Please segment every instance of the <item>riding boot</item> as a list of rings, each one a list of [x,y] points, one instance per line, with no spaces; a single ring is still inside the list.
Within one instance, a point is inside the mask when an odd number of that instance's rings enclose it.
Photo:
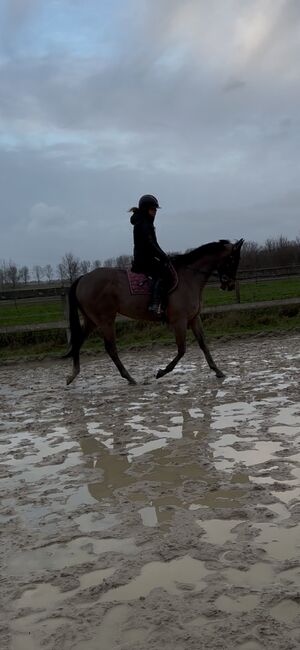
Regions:
[[[151,302],[148,308],[149,311],[153,312],[158,315],[161,315],[161,295],[162,283],[161,279],[159,279],[155,281],[152,294],[151,301]]]

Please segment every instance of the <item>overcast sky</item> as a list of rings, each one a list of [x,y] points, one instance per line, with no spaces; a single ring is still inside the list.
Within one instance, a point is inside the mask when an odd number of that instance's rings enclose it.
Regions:
[[[0,172],[1,204],[0,259],[13,259],[19,264],[57,264],[66,250],[86,259],[104,258],[132,252],[132,232],[127,211],[143,193],[155,193],[163,207],[156,220],[158,239],[165,250],[181,250],[220,238],[244,238],[262,242],[266,237],[284,234],[291,238],[300,235],[300,176],[299,172],[300,130],[300,0],[140,0],[0,0]]]

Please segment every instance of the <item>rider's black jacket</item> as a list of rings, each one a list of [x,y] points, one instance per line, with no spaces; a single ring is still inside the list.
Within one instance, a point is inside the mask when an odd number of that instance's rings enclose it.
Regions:
[[[161,249],[157,241],[155,230],[153,222],[154,221],[149,214],[140,210],[136,210],[131,217],[131,223],[133,224],[134,250],[134,256],[132,264],[132,271],[138,273],[147,273],[151,274],[158,266],[168,263],[168,257],[165,252]]]

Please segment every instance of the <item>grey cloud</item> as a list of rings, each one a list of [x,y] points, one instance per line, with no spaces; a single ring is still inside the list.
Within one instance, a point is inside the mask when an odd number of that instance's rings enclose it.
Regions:
[[[230,92],[242,89],[246,84],[246,82],[242,80],[236,79],[229,79],[223,86],[223,90],[226,92]]]
[[[42,234],[46,234],[50,232],[56,232],[60,233],[67,232],[72,235],[77,230],[82,230],[87,224],[86,220],[82,219],[76,220],[66,213],[66,212],[62,207],[55,205],[49,205],[40,201],[40,203],[34,204],[30,210],[27,228],[29,233],[34,232],[39,232]]]
[[[127,29],[121,32],[114,55],[110,59],[79,57],[66,49],[64,55],[54,50],[44,57],[13,57],[2,62],[0,73],[2,97],[0,112],[4,134],[0,157],[0,177],[4,180],[2,198],[5,230],[0,257],[9,255],[27,264],[32,259],[37,263],[56,262],[67,249],[83,257],[103,258],[131,251],[132,235],[126,210],[145,192],[158,194],[164,209],[159,217],[158,230],[162,245],[168,249],[186,248],[205,240],[244,236],[258,240],[283,230],[290,236],[298,234],[297,204],[289,199],[299,184],[299,73],[290,74],[289,60],[294,70],[297,45],[295,21],[296,4],[292,2],[282,3],[282,10],[275,19],[268,3],[247,3],[232,0],[220,11],[220,2],[204,3],[194,0],[164,0],[160,3],[132,0],[127,5]],[[230,40],[241,16],[248,29],[247,11],[260,6],[266,11],[265,30],[259,40],[254,29],[247,56],[239,57]],[[283,51],[283,62],[277,75],[277,62]],[[197,19],[192,22],[193,10]]]
[[[21,29],[29,22],[35,11],[43,2],[43,0],[4,0],[1,26],[2,46],[5,50],[7,54],[13,54],[15,42]]]

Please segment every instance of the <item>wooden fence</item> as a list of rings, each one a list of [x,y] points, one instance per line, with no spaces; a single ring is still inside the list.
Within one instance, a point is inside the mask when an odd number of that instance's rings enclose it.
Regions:
[[[25,286],[19,286],[15,288],[5,286],[0,289],[0,301],[5,300],[19,300],[44,298],[65,296],[70,284],[67,282],[63,284],[58,282],[49,284],[45,283],[31,283]],[[300,277],[300,265],[284,266],[263,268],[251,269],[240,269],[237,276],[237,287],[239,282],[251,282],[270,281],[276,279],[280,279],[289,278],[293,276]],[[218,282],[217,276],[211,276],[208,286],[213,285]]]
[[[50,285],[44,284],[31,284],[26,286],[14,288],[3,288],[0,292],[0,311],[2,304],[34,304],[44,301],[50,302],[60,300],[62,301],[64,320],[55,322],[41,323],[26,325],[4,326],[0,328],[0,334],[7,335],[19,332],[58,330],[68,330],[66,296],[69,286],[69,282],[64,285],[57,283],[51,283]],[[238,274],[238,279],[236,283],[236,303],[234,304],[203,308],[203,314],[212,314],[223,313],[231,311],[243,311],[256,310],[273,307],[300,306],[300,298],[293,298],[278,300],[253,302],[240,304],[240,283],[271,281],[275,279],[282,279],[292,277],[300,277],[300,266],[283,266],[279,267],[274,267],[248,270],[244,269],[240,270]],[[208,286],[214,286],[218,281],[218,277],[212,277]],[[118,318],[123,320],[123,316]]]
[[[205,306],[200,313],[208,316],[232,312],[241,312],[256,311],[273,308],[300,307],[300,297],[298,298],[289,298],[285,299],[253,302],[238,304],[229,304],[206,307]],[[6,326],[0,327],[0,335],[11,335],[19,333],[60,330],[65,330],[68,339],[69,326],[67,320],[56,321],[45,323],[41,323],[22,325]],[[117,321],[130,321],[131,319],[125,316],[117,315]]]

